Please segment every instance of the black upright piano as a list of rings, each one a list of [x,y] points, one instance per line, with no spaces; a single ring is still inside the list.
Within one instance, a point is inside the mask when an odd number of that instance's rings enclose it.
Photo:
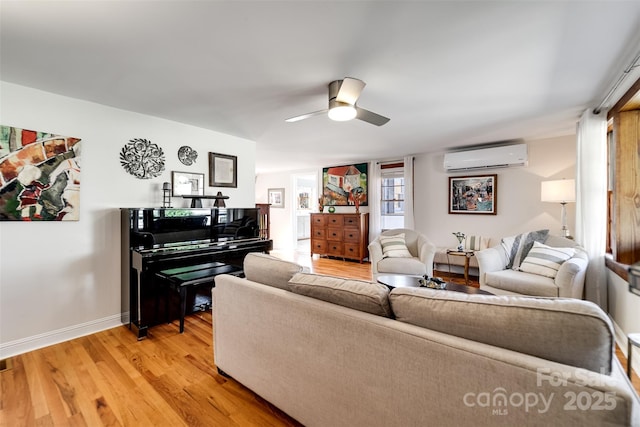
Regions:
[[[122,304],[122,319],[140,339],[145,338],[149,327],[178,317],[177,304],[167,303],[167,298],[178,298],[167,291],[160,278],[163,271],[198,265],[214,265],[220,273],[242,274],[243,258],[250,252],[269,252],[272,248],[272,241],[260,237],[259,222],[259,212],[257,208],[121,208]],[[201,299],[209,297],[213,279],[208,288],[204,287],[204,294],[198,295],[196,286],[187,296],[189,311],[194,311],[196,306],[202,305]]]

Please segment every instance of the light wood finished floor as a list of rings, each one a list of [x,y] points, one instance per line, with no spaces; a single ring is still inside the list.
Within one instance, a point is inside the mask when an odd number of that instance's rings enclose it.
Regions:
[[[155,426],[298,426],[298,423],[235,381],[219,375],[213,363],[211,313],[192,314],[185,319],[185,334],[179,334],[177,322],[152,328],[148,339],[140,341],[124,326],[105,331],[7,359],[10,368],[0,372],[0,426]],[[273,253],[283,258],[294,260],[310,267],[316,273],[370,280],[370,264],[290,254]],[[640,381],[636,376],[633,384],[640,391]],[[464,280],[457,277],[458,284]],[[624,359],[620,351],[617,355]]]

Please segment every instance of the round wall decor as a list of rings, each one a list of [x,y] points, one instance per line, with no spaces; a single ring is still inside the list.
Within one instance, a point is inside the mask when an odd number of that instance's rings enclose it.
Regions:
[[[181,146],[178,151],[178,158],[180,162],[188,166],[192,165],[195,161],[198,155],[197,151],[193,150],[190,146]]]
[[[131,140],[122,149],[120,156],[120,162],[125,171],[140,179],[150,179],[159,176],[165,169],[164,160],[165,162],[163,150],[157,145],[148,140],[136,138]]]

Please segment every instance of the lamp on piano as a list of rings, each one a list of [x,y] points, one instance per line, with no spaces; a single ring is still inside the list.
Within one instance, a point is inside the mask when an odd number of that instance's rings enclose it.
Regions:
[[[164,182],[163,185],[163,208],[170,208],[171,186],[172,185],[168,182]]]

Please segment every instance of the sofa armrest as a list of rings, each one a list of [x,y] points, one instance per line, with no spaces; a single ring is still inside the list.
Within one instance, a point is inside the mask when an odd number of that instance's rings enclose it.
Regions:
[[[431,277],[433,276],[433,268],[434,258],[437,251],[436,246],[425,238],[419,235],[418,240],[418,256],[421,261],[425,264],[426,268],[426,274]]]
[[[580,257],[573,257],[561,265],[555,279],[555,283],[558,287],[559,297],[567,297],[581,299],[583,298],[584,282],[588,263],[588,259]]]
[[[486,285],[485,278],[485,273],[504,270],[506,268],[507,262],[506,255],[500,246],[495,246],[490,248],[475,252],[475,255],[478,262],[479,270],[479,280],[480,286]]]
[[[378,273],[377,264],[383,257],[382,246],[377,239],[373,241],[368,245],[369,259],[371,266],[373,278]]]

